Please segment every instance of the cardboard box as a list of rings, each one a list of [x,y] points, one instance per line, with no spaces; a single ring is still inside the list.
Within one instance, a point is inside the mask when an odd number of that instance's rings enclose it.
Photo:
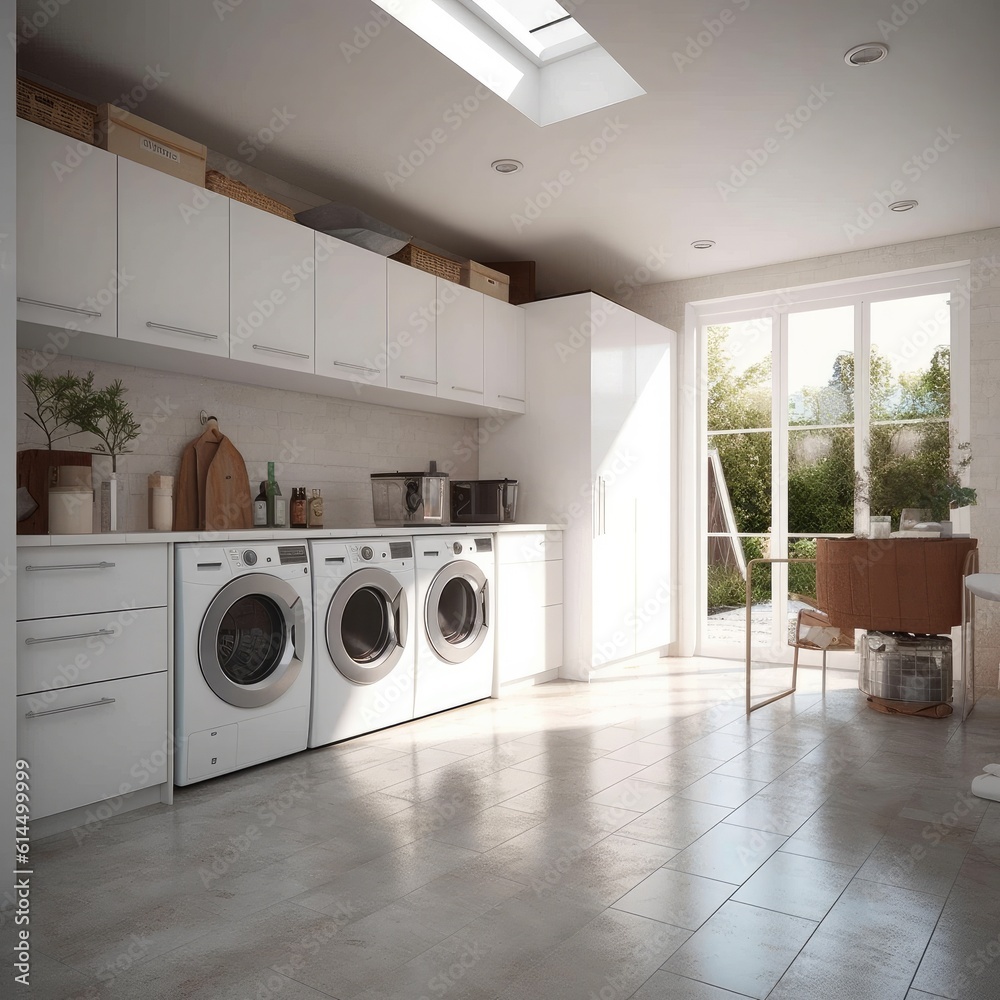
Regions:
[[[536,290],[535,281],[536,261],[523,261],[484,262],[484,266],[491,268],[509,276],[510,280],[509,299],[510,304],[523,304],[536,301]]]
[[[506,302],[509,301],[509,288],[510,280],[509,276],[473,261],[469,261],[461,266],[461,276],[463,285]]]
[[[101,148],[141,164],[165,172],[202,188],[205,184],[207,147],[110,104],[103,104],[98,108],[97,143]]]

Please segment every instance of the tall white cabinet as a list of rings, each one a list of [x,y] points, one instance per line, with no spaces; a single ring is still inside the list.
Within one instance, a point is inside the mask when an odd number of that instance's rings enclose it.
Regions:
[[[484,478],[516,474],[520,481],[519,520],[564,524],[564,677],[586,679],[606,664],[663,648],[673,641],[674,608],[672,479],[674,406],[672,387],[675,333],[595,294],[585,293],[525,305],[526,331],[527,415],[507,422],[482,445],[479,474]]]

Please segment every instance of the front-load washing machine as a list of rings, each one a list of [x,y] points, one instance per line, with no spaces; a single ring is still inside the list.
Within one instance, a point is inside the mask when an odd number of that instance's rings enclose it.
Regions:
[[[413,614],[415,581],[412,541],[407,537],[312,541],[314,630],[313,638],[315,654],[309,747],[317,747],[413,719],[414,666]]]
[[[185,785],[303,750],[307,745],[312,678],[309,615],[311,579],[307,544],[233,543],[207,545],[182,543],[176,546],[175,583],[175,784]]]
[[[420,623],[416,648],[415,698],[414,715],[419,717],[492,696],[494,657],[493,633],[495,560],[492,535],[449,535],[441,536],[414,537],[417,599]]]

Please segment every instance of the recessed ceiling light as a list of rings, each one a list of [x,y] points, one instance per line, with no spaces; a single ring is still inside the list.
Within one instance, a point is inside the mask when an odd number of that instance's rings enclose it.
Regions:
[[[907,212],[918,206],[918,202],[915,200],[902,200],[889,204],[889,209],[894,212]]]
[[[520,171],[523,167],[523,163],[514,159],[500,159],[495,161],[491,164],[492,168],[499,173],[504,174],[508,174]]]
[[[703,250],[709,249],[715,246],[715,241],[704,239],[702,240],[697,240],[691,243],[691,246],[696,249]]]
[[[844,58],[847,64],[853,66],[863,66],[872,64],[883,60],[888,54],[888,46],[880,42],[872,42],[855,46],[846,52]]]

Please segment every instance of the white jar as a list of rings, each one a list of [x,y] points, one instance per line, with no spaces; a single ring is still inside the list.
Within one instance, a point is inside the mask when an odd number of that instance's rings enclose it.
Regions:
[[[76,486],[55,486],[49,488],[48,500],[49,534],[88,534],[93,533],[94,496],[92,491],[84,490]]]
[[[148,526],[150,530],[159,531],[170,531],[173,526],[173,485],[174,477],[156,472],[148,476]]]

